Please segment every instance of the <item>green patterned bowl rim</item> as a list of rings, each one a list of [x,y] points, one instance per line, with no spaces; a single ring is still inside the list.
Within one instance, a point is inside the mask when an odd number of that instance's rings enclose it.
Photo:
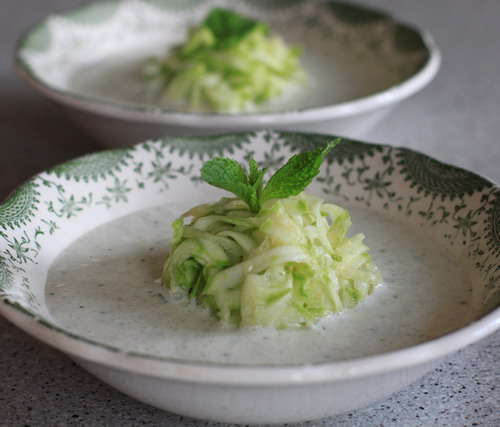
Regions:
[[[428,84],[438,72],[441,62],[441,54],[430,33],[425,29],[416,27],[396,20],[387,13],[361,5],[333,0],[329,0],[325,3],[341,9],[349,20],[358,13],[362,18],[360,25],[379,20],[388,21],[394,24],[404,35],[402,39],[408,39],[407,49],[422,49],[426,52],[427,60],[412,76],[385,90],[360,98],[327,106],[311,107],[300,109],[292,109],[269,113],[252,112],[239,114],[201,113],[180,112],[164,108],[133,105],[88,96],[56,88],[48,84],[38,76],[22,57],[22,51],[32,45],[37,33],[47,25],[50,16],[29,28],[19,40],[15,55],[16,71],[25,82],[42,95],[56,102],[76,109],[110,118],[146,123],[186,126],[193,128],[201,127],[215,130],[221,128],[236,131],[243,128],[250,129],[265,127],[275,127],[349,117],[392,105],[416,93]],[[91,17],[95,14],[95,8],[98,3],[92,3],[59,15],[71,19],[85,19],[87,15]],[[171,2],[178,8],[177,0],[139,0],[157,6]],[[187,5],[202,3],[209,0],[192,0]],[[112,0],[103,3],[105,7],[122,0]],[[296,2],[306,2],[309,0],[296,0]],[[281,0],[274,0],[278,5]],[[40,50],[38,45],[34,50]]]
[[[104,197],[96,197],[93,203],[102,207],[124,209],[126,199],[123,179],[133,177],[137,186],[131,193],[143,194],[145,179],[157,194],[169,188],[164,179],[191,174],[185,166],[175,168],[171,160],[176,158],[194,166],[215,155],[258,153],[271,166],[275,156],[317,147],[332,136],[268,130],[205,137],[172,137],[147,142],[128,148],[103,151],[74,159],[35,176],[12,193],[0,206],[0,313],[17,326],[42,341],[76,358],[122,370],[161,378],[201,383],[284,385],[294,383],[321,383],[379,374],[432,362],[491,334],[500,327],[500,185],[476,174],[441,162],[410,149],[353,141],[345,141],[327,159],[326,168],[318,178],[322,192],[336,197],[350,195],[353,202],[395,215],[403,215],[410,221],[436,231],[435,237],[470,260],[470,268],[481,277],[478,298],[487,306],[473,322],[456,331],[412,347],[357,359],[297,366],[248,366],[181,361],[176,359],[127,352],[67,331],[47,320],[30,307],[29,291],[19,303],[12,287],[24,292],[30,281],[19,272],[17,283],[12,284],[14,268],[29,268],[32,275],[42,274],[37,259],[42,250],[38,240],[58,234],[58,224],[50,220],[83,212],[91,204],[89,198],[72,199],[68,205],[54,206],[65,196],[63,184],[84,190],[110,187],[103,191]],[[441,217],[426,215],[426,211],[441,212]],[[43,191],[53,192],[44,199]],[[336,164],[331,176],[329,167]],[[276,166],[283,160],[274,160]],[[70,213],[70,204],[76,211]]]

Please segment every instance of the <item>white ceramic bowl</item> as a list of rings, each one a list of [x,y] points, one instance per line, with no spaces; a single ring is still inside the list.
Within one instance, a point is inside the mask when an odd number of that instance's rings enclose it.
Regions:
[[[29,30],[19,44],[17,52],[17,70],[24,80],[39,93],[58,104],[90,133],[109,145],[131,144],[148,138],[167,135],[200,135],[266,128],[341,134],[350,137],[360,137],[400,101],[418,92],[432,80],[440,66],[440,54],[429,33],[396,21],[381,12],[340,2],[294,1],[250,1],[212,0],[181,3],[175,0],[98,2],[67,13],[47,18]],[[152,55],[165,55],[169,47],[182,41],[188,28],[201,20],[214,5],[230,7],[246,15],[265,20],[274,30],[288,41],[304,46],[304,65],[310,75],[310,84],[304,91],[263,106],[253,113],[237,114],[208,114],[180,111],[146,93],[140,74],[143,62]]]
[[[344,140],[329,156],[321,173],[307,191],[371,216],[363,230],[386,282],[364,303],[347,312],[360,313],[387,302],[376,312],[386,316],[382,325],[374,316],[369,322],[374,328],[373,337],[347,355],[330,346],[336,335],[324,342],[325,359],[312,358],[294,362],[293,345],[283,343],[288,356],[270,356],[268,363],[226,362],[197,354],[178,356],[168,331],[162,334],[162,315],[142,324],[152,308],[134,301],[145,298],[161,310],[166,304],[154,297],[160,288],[154,281],[138,288],[138,299],[119,300],[128,308],[110,308],[112,316],[106,322],[98,317],[102,303],[120,299],[120,286],[131,286],[124,281],[107,282],[105,273],[100,278],[107,293],[83,302],[81,294],[64,299],[72,284],[46,286],[48,272],[55,259],[83,234],[119,218],[158,205],[166,205],[172,212],[161,219],[153,233],[167,249],[169,222],[187,206],[218,198],[223,192],[199,181],[201,162],[218,153],[242,160],[253,154],[260,163],[275,170],[291,153],[323,144],[328,136],[272,131],[204,137],[174,137],[77,158],[38,175],[16,190],[0,207],[0,312],[9,320],[38,339],[62,351],[91,373],[124,393],[162,409],[197,418],[232,423],[281,423],[316,419],[363,407],[386,397],[417,379],[448,355],[494,332],[500,325],[499,293],[500,287],[500,186],[478,175],[439,162],[411,150]],[[408,231],[431,247],[439,247],[448,254],[436,264],[432,259],[414,257],[396,274],[391,262],[415,243],[412,238],[403,250],[391,243]],[[423,272],[444,265],[444,271],[436,282],[417,284],[437,289],[438,293],[422,292],[416,304],[396,289],[409,278],[409,269],[415,266]],[[374,236],[376,225],[386,220],[398,230],[380,242]],[[285,336],[308,340],[313,330],[287,331]],[[462,285],[449,279],[453,265],[463,269]],[[211,330],[202,338],[217,342],[221,331]],[[143,236],[132,235],[124,244],[134,246]],[[181,332],[191,341],[195,332],[187,328]],[[255,348],[273,349],[257,338]],[[153,279],[161,274],[161,262],[152,273]],[[134,262],[149,255],[138,253]],[[343,314],[330,320],[341,323]],[[106,289],[118,286],[114,293]],[[63,297],[56,305],[54,297]],[[130,229],[124,226],[125,238]]]

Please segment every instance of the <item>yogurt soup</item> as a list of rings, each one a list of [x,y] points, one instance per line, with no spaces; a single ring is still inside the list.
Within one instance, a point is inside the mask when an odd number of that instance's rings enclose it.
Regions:
[[[222,324],[205,310],[193,304],[187,305],[162,296],[159,280],[171,237],[170,224],[181,211],[171,206],[144,210],[106,224],[89,232],[74,242],[56,259],[49,272],[46,293],[47,304],[54,319],[62,328],[96,341],[127,351],[194,362],[220,362],[236,364],[297,364],[344,360],[377,354],[417,344],[442,335],[461,327],[466,319],[472,316],[470,308],[471,290],[468,275],[452,254],[421,231],[382,215],[360,208],[349,208],[353,224],[350,233],[363,232],[372,257],[382,273],[384,281],[363,303],[322,320],[312,327],[298,330],[274,330],[262,327],[239,329]]]

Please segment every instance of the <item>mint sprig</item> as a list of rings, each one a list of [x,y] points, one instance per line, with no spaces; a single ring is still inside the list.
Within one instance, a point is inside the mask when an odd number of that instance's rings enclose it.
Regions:
[[[295,155],[269,179],[264,187],[263,177],[268,168],[260,169],[256,161],[251,157],[249,164],[249,174],[247,174],[239,163],[229,158],[217,157],[206,162],[201,169],[202,178],[208,183],[217,187],[228,191],[234,194],[248,205],[253,212],[259,212],[265,200],[276,198],[284,198],[300,194],[312,181],[318,174],[323,160],[333,147],[340,143],[341,137],[327,143],[325,147]]]
[[[215,42],[217,47],[222,48],[234,46],[246,36],[259,27],[260,27],[265,35],[270,31],[267,25],[255,20],[249,19],[229,10],[218,8],[214,8],[205,19],[204,24],[212,33],[215,37]]]

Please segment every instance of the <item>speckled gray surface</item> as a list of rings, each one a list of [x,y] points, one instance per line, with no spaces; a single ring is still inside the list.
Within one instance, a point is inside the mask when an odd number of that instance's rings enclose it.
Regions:
[[[434,36],[443,53],[443,64],[440,73],[431,85],[404,103],[367,136],[368,140],[406,146],[426,152],[441,160],[476,171],[500,182],[500,56],[498,52],[500,4],[497,0],[439,0],[360,0],[359,2],[386,9],[402,19],[428,28]],[[215,424],[187,419],[163,412],[132,400],[98,381],[77,366],[65,356],[25,334],[4,320],[0,318],[0,426],[51,426],[62,425],[131,426],[139,425],[210,426]],[[2,0],[0,18],[0,156],[0,200],[31,175],[70,158],[103,148],[87,138],[55,108],[41,99],[21,83],[12,71],[12,53],[16,39],[24,29],[48,13],[61,11],[87,2],[80,0]],[[436,369],[411,386],[384,401],[362,410],[325,420],[304,424],[308,426],[478,426],[496,427],[500,425],[500,331],[493,335],[451,356]]]
[[[156,409],[131,399],[102,383],[81,369],[65,356],[43,344],[37,342],[0,318],[2,349],[0,359],[2,381],[0,387],[0,426],[25,425],[37,426],[48,425],[92,425],[109,426],[162,425],[196,427],[218,425],[175,416]],[[388,399],[365,409],[324,420],[302,424],[309,427],[352,426],[483,426],[495,427],[499,425],[498,403],[500,399],[500,375],[498,367],[498,358],[500,347],[500,332],[477,344],[469,347],[450,357],[436,369],[411,386]]]

